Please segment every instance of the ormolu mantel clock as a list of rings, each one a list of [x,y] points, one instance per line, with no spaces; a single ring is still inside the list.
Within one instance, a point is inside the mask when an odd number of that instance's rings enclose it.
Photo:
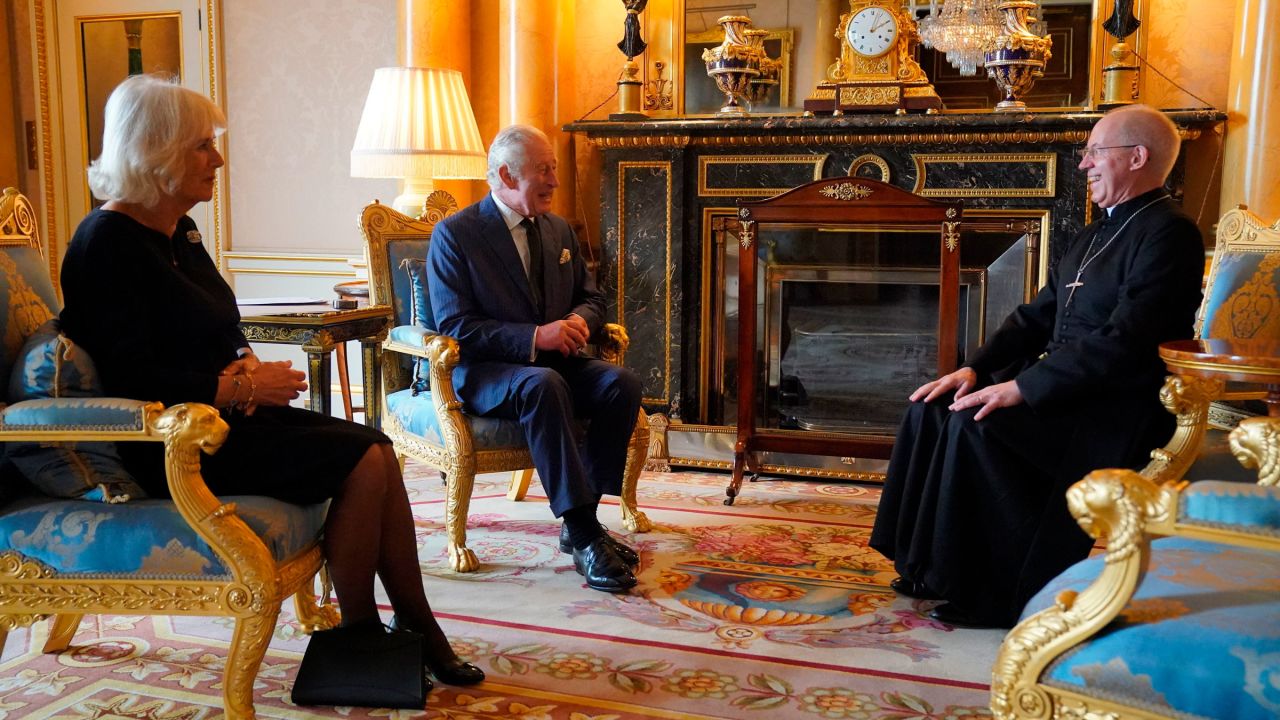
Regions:
[[[842,16],[836,33],[841,42],[841,56],[828,70],[827,77],[804,102],[805,110],[816,112],[936,110],[942,106],[941,100],[914,58],[914,51],[920,40],[915,20],[902,6],[901,0],[850,0],[850,12]]]

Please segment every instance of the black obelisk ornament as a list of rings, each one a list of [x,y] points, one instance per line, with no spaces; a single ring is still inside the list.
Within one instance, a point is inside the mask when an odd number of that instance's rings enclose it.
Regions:
[[[618,82],[619,112],[610,115],[610,119],[617,120],[642,119],[648,117],[641,112],[641,94],[642,84],[639,78],[639,69],[633,59],[644,52],[647,46],[641,35],[639,14],[645,10],[648,0],[622,0],[627,13],[624,23],[624,36],[616,45],[627,58]]]

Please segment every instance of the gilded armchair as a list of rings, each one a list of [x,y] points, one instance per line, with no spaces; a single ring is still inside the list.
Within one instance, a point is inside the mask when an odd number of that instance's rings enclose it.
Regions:
[[[1280,341],[1280,220],[1269,226],[1241,205],[1225,213],[1218,222],[1213,259],[1198,317],[1197,338],[1218,339],[1249,343]],[[1153,452],[1151,461],[1142,471],[1142,475],[1157,482],[1186,478],[1193,466],[1208,468],[1208,477],[1213,477],[1231,463],[1227,457],[1225,434],[1247,415],[1218,401],[1259,399],[1266,395],[1255,387],[1229,385],[1223,379],[1202,374],[1176,372],[1168,377],[1159,396],[1167,409],[1178,417],[1175,434],[1166,446]]]
[[[433,193],[421,218],[413,219],[375,201],[363,209],[359,222],[366,246],[372,303],[393,306],[395,322],[383,347],[383,430],[392,440],[398,456],[414,458],[442,472],[448,485],[445,515],[450,565],[456,572],[472,572],[480,566],[475,553],[466,546],[466,523],[475,474],[512,471],[508,498],[522,500],[532,477],[532,459],[517,422],[466,415],[453,387],[452,373],[461,356],[457,340],[435,332],[426,295],[425,260],[433,226],[457,208],[453,198],[444,193]],[[647,420],[642,410],[629,444],[620,501],[623,527],[633,533],[650,531],[651,521],[636,507],[636,485],[645,460],[649,435]],[[624,328],[610,322],[596,340],[599,358],[621,364],[628,341]]]
[[[45,653],[67,649],[84,614],[211,615],[235,618],[234,632],[225,665],[223,701],[229,719],[255,718],[253,695],[254,680],[275,626],[282,601],[292,595],[304,629],[331,626],[338,618],[332,606],[317,606],[310,587],[323,563],[318,540],[326,506],[299,507],[264,497],[214,497],[200,475],[199,453],[217,451],[228,430],[215,408],[191,402],[166,409],[160,404],[115,398],[67,396],[55,391],[50,398],[17,401],[0,409],[0,440],[7,458],[0,505],[0,649],[11,631],[51,617]],[[34,212],[26,199],[10,188],[0,198],[0,304],[4,304],[1,367],[20,366],[38,330],[52,324],[59,306],[37,238]],[[126,498],[87,477],[81,493],[55,496],[40,491],[58,485],[24,464],[25,479],[15,475],[19,448],[54,449],[60,454],[84,450],[89,442],[162,442],[171,499]],[[56,371],[63,379],[88,366],[83,352],[55,332]],[[15,383],[11,380],[6,398],[12,402]]]
[[[1280,716],[1280,418],[1246,418],[1230,435],[1231,453],[1246,467],[1258,468],[1258,484],[1216,481],[1155,483],[1129,470],[1102,470],[1091,473],[1068,490],[1068,506],[1085,531],[1107,543],[1106,553],[1070,567],[1030,601],[1019,624],[1006,636],[993,667],[992,708],[997,718],[1272,718]]]

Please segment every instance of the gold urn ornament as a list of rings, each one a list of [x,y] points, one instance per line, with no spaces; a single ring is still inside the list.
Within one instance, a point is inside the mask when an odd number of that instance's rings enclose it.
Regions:
[[[1051,57],[1052,39],[1038,36],[1029,30],[1028,25],[1033,19],[1027,15],[1038,8],[1036,0],[1003,0],[996,8],[1005,14],[1005,29],[984,48],[986,60],[984,65],[990,78],[995,81],[1004,96],[1003,100],[996,106],[995,111],[1014,112],[1026,111],[1026,103],[1019,99],[1029,92],[1036,79],[1043,77],[1045,64]]]
[[[724,28],[725,36],[721,45],[704,50],[702,57],[707,69],[707,73],[726,96],[726,102],[718,112],[727,115],[745,116],[748,110],[739,103],[739,98],[746,99],[750,89],[750,81],[760,76],[760,61],[764,54],[762,49],[753,45],[751,39],[746,33],[752,22],[748,16],[722,16],[717,22]]]

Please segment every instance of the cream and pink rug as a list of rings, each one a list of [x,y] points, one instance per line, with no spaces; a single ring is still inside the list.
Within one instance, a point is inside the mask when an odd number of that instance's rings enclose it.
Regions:
[[[585,589],[569,558],[556,549],[558,526],[540,496],[515,504],[504,499],[506,475],[480,477],[472,504],[469,543],[483,561],[481,572],[459,576],[447,570],[443,536],[443,489],[436,474],[410,464],[408,475],[428,596],[460,653],[485,668],[490,680],[469,690],[438,686],[424,711],[294,707],[287,700],[305,642],[287,610],[259,674],[256,698],[259,717],[406,717],[469,719],[590,720],[645,718],[764,718],[938,720],[987,716],[989,672],[1003,632],[951,629],[927,618],[931,604],[897,598],[886,587],[893,571],[866,544],[879,490],[873,486],[786,480],[749,484],[733,508],[721,505],[725,475],[687,472],[646,474],[641,481],[639,502],[657,526],[654,532],[629,538],[644,554],[639,587],[629,595],[613,596]],[[221,673],[231,629],[224,619],[114,616],[85,619],[71,649],[61,655],[41,656],[45,625],[11,635],[0,663],[0,718],[123,718],[189,720],[218,717]],[[602,507],[601,520],[618,529],[617,506]]]

